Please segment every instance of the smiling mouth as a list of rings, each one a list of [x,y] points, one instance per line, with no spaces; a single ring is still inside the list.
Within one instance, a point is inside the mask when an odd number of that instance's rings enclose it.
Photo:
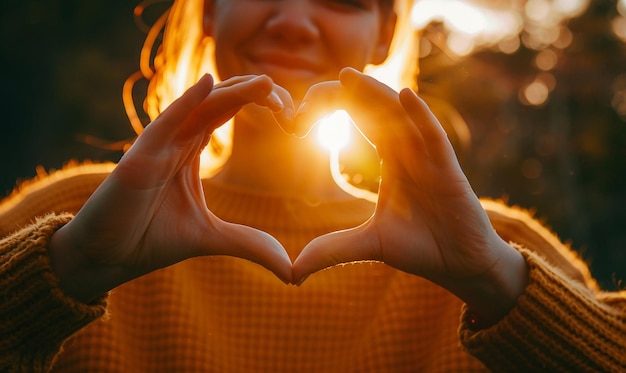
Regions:
[[[282,53],[257,53],[250,54],[246,57],[252,68],[252,72],[259,74],[267,74],[277,84],[288,90],[292,96],[294,102],[302,98],[311,86],[325,80],[329,80],[328,73],[322,65],[313,62],[309,59]]]

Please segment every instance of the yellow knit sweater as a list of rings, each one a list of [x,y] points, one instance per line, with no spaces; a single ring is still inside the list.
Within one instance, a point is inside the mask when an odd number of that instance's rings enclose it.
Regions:
[[[124,284],[92,304],[80,304],[62,293],[50,268],[46,251],[47,241],[55,230],[67,223],[112,168],[113,164],[73,166],[25,185],[0,203],[0,279],[0,371],[21,372],[84,372],[466,372],[487,370],[513,372],[626,371],[626,295],[599,293],[585,265],[540,224],[523,211],[490,201],[483,201],[495,227],[502,237],[515,243],[530,265],[530,283],[513,310],[494,327],[474,331],[461,302],[432,283],[377,263],[360,263],[334,267],[311,276],[301,287],[285,285],[264,268],[239,258],[209,257],[191,259]],[[323,233],[357,225],[370,216],[374,206],[365,201],[317,203],[296,198],[229,189],[205,181],[204,187],[210,209],[224,220],[255,226],[277,237],[293,259],[308,241]]]

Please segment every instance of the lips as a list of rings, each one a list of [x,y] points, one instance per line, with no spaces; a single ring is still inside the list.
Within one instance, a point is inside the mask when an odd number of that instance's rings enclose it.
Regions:
[[[274,50],[264,50],[260,52],[256,51],[245,55],[249,65],[249,72],[257,74],[266,74],[272,78],[275,83],[288,90],[291,94],[294,100],[301,99],[309,88],[313,85],[322,81],[334,79],[337,77],[330,74],[328,66],[319,62],[321,57],[317,56],[310,58],[302,54],[292,53],[291,54],[282,50],[278,51]]]

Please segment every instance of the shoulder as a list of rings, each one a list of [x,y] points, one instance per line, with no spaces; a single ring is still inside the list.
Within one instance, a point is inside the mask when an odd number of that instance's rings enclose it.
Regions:
[[[528,239],[540,239],[549,241],[555,244],[560,242],[556,235],[552,233],[548,227],[535,217],[535,211],[522,208],[518,206],[511,206],[500,200],[486,199],[481,199],[480,202],[487,213],[492,224],[501,237],[507,240],[514,238],[519,238],[523,235]]]
[[[80,163],[73,161],[67,164],[61,169],[48,172],[41,168],[37,168],[37,176],[31,180],[22,182],[6,197],[0,201],[0,232],[6,233],[7,229],[11,231],[32,222],[35,217],[44,215],[53,212],[59,213],[64,212],[75,214],[93,192],[114,168],[115,164],[111,162],[103,163],[96,163],[88,162]]]
[[[544,258],[548,263],[561,269],[570,277],[584,283],[588,286],[596,289],[597,285],[591,276],[588,265],[583,261],[578,252],[572,250],[569,244],[562,241],[546,224],[535,217],[535,212],[530,210],[515,206],[510,206],[499,200],[481,199],[481,203],[498,235],[508,242],[528,249]]]

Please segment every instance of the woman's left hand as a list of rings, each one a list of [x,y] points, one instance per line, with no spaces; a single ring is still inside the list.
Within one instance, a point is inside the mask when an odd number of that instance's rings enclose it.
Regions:
[[[294,282],[300,282],[313,272],[341,263],[365,260],[377,260],[403,271],[429,279],[456,294],[485,319],[496,320],[509,310],[525,286],[527,271],[523,257],[497,235],[458,162],[453,148],[440,124],[423,101],[411,90],[405,89],[398,93],[376,80],[347,67],[341,72],[339,81],[322,83],[311,88],[297,117],[294,132],[301,134],[318,118],[317,113],[337,109],[346,109],[365,136],[374,144],[381,159],[381,181],[375,214],[361,226],[319,237],[308,244],[294,263],[293,270]]]

